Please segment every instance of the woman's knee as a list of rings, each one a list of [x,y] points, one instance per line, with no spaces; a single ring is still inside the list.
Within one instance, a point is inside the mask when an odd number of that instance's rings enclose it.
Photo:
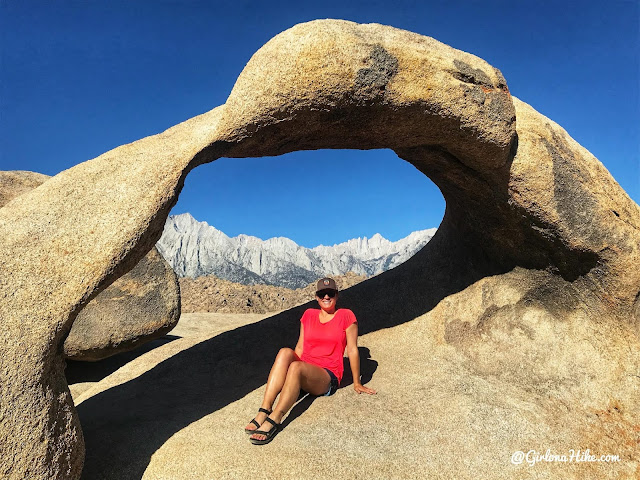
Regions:
[[[281,348],[278,353],[276,357],[276,361],[282,361],[290,363],[290,362],[298,360],[298,359],[297,355],[293,349],[289,348]]]
[[[300,379],[302,375],[302,371],[305,363],[299,360],[295,361],[291,362],[287,371],[287,379],[291,378]]]

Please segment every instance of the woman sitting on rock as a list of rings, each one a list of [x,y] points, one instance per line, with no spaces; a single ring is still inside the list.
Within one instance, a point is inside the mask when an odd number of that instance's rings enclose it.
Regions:
[[[343,376],[343,355],[346,347],[354,382],[355,392],[373,394],[377,392],[360,384],[360,359],[357,344],[358,331],[356,317],[350,309],[336,309],[338,291],[335,281],[329,277],[317,281],[316,299],[321,309],[307,309],[301,319],[300,334],[295,349],[283,348],[279,351],[269,375],[262,404],[258,414],[245,428],[245,432],[251,435],[250,440],[253,444],[260,445],[269,443],[276,433],[284,416],[298,399],[301,389],[315,396],[328,396],[334,394]],[[280,396],[276,408],[272,412],[272,407],[279,393]]]

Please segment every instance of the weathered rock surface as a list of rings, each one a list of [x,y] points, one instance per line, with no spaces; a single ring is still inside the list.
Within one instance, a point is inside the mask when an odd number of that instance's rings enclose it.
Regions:
[[[163,336],[174,328],[180,318],[180,290],[177,276],[154,246],[149,253],[129,272],[118,279],[88,303],[78,315],[64,344],[64,353],[67,358],[75,360],[96,361],[112,355],[133,349],[149,341]]]
[[[368,419],[360,408],[347,418],[358,430],[327,431],[323,436],[362,446],[361,432],[371,449],[351,449],[350,471],[366,462],[395,455],[394,447],[407,441],[438,442],[438,450],[417,466],[413,452],[401,458],[414,469],[427,467],[435,478],[474,478],[555,477],[561,470],[563,478],[630,478],[638,472],[639,376],[640,208],[623,191],[603,166],[557,125],[510,95],[501,73],[480,59],[422,36],[384,26],[325,20],[295,26],[272,39],[248,62],[225,105],[156,135],[118,148],[64,172],[0,209],[0,235],[5,239],[0,252],[0,315],[5,333],[0,349],[0,449],[4,453],[0,473],[10,478],[78,478],[84,453],[81,432],[62,370],[61,345],[79,309],[103,286],[129,270],[154,246],[186,175],[194,166],[220,157],[269,156],[300,149],[337,148],[392,148],[437,183],[448,205],[437,235],[419,253],[400,266],[343,292],[343,301],[359,315],[362,332],[384,337],[385,330],[420,318],[428,329],[407,330],[405,356],[387,356],[380,342],[380,364],[401,379],[407,361],[413,388],[424,401],[391,413],[383,401]],[[265,337],[248,336],[235,344],[228,334],[209,349],[208,363],[216,372],[234,369],[233,385],[217,374],[210,383],[217,395],[172,418],[155,438],[168,438],[190,423],[241,398],[264,382],[266,365],[279,346],[295,343],[300,308],[258,323]],[[544,465],[542,470],[515,469],[508,461],[514,449],[543,448],[553,443],[552,448],[614,449],[623,459],[617,464],[575,464],[568,468]],[[378,413],[394,426],[410,427],[426,415],[431,428],[403,436],[370,435]],[[135,473],[153,455],[146,450],[132,460]],[[330,451],[322,440],[313,449],[318,458]],[[188,382],[187,393],[202,387]],[[257,337],[265,349],[255,349]]]
[[[0,171],[0,208],[14,198],[33,189],[40,185],[50,177],[41,173],[26,171]]]
[[[96,361],[118,353],[130,350],[146,342],[163,336],[175,326],[180,316],[180,295],[178,279],[169,265],[154,247],[130,272],[124,275],[99,294],[81,310],[64,342],[64,354],[67,358],[84,361]],[[43,184],[50,177],[39,173],[24,171],[0,171],[0,207],[15,197]]]

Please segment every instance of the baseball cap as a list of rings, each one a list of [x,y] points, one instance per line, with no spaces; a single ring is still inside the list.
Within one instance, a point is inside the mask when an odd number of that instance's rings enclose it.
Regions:
[[[338,291],[338,289],[336,283],[332,278],[326,277],[319,280],[318,281],[316,287],[316,292],[323,290],[330,289],[337,291]]]

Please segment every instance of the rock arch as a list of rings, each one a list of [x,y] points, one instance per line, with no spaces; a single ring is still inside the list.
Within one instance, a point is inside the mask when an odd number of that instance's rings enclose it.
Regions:
[[[79,310],[100,291],[138,262],[152,247],[190,169],[220,157],[272,156],[298,149],[341,148],[391,148],[430,177],[442,191],[448,206],[440,230],[430,246],[405,265],[348,291],[367,313],[382,311],[370,328],[393,324],[393,314],[409,319],[430,311],[440,326],[443,345],[459,350],[476,363],[479,374],[498,373],[514,362],[531,362],[549,347],[530,333],[529,355],[488,354],[500,341],[485,342],[492,329],[524,329],[519,319],[531,313],[539,322],[595,322],[612,335],[602,348],[613,358],[618,345],[638,347],[639,281],[640,210],[595,158],[570,138],[562,128],[511,96],[501,73],[479,58],[419,35],[380,25],[360,25],[346,21],[324,20],[298,25],[272,39],[251,58],[225,104],[157,135],[117,148],[66,171],[0,209],[0,233],[5,240],[0,253],[0,316],[6,332],[0,347],[0,448],[4,453],[0,473],[10,478],[78,478],[82,467],[83,449],[82,435],[64,377],[60,347]],[[543,363],[537,382],[566,382],[563,364]],[[616,398],[628,405],[626,420],[639,418],[631,400],[634,386],[628,382],[616,389]],[[618,372],[606,375],[601,384],[610,389],[640,362],[635,353]],[[370,293],[382,287],[394,295],[372,304]],[[449,299],[456,292],[472,304],[467,310]],[[533,388],[531,379],[519,375],[512,382],[522,388]],[[586,386],[591,380],[586,374],[571,382]],[[442,283],[428,280],[434,270]]]

